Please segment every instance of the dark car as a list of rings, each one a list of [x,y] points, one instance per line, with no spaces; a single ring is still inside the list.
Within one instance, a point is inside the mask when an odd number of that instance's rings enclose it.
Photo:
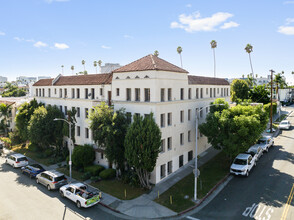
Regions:
[[[0,145],[0,157],[3,152],[3,146],[1,142]]]
[[[45,171],[45,170],[41,165],[37,164],[32,164],[34,165],[28,165],[24,167],[21,168],[21,172],[24,174],[28,175],[31,178],[36,177],[36,175],[40,173]]]

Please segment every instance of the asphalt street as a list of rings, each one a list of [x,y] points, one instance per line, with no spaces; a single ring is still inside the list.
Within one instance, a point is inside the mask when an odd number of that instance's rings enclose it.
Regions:
[[[38,185],[35,181],[35,179],[31,179],[21,173],[20,169],[14,169],[10,166],[4,163],[5,162],[4,158],[0,157],[0,220],[17,220],[21,219],[26,220],[76,220],[81,220],[89,217],[94,220],[95,219],[125,219],[123,215],[114,213],[99,204],[93,207],[86,209],[78,209],[73,202],[65,198],[61,198],[58,191],[49,191],[42,185]],[[67,207],[65,213],[64,215],[65,207]]]
[[[197,213],[193,214],[193,210],[186,219],[216,220],[225,219],[242,219],[273,220],[279,219],[283,220],[287,219],[288,220],[294,219],[294,199],[293,201],[294,188],[294,112],[288,118],[291,122],[292,126],[291,130],[281,130],[279,136],[275,138],[275,145],[268,151],[270,152],[264,154],[257,163],[257,165],[250,173],[249,177],[234,177],[224,189],[207,205]],[[293,110],[294,108],[288,107]]]

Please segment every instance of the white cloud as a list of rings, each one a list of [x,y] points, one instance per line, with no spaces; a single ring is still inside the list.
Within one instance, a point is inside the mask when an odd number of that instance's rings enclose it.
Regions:
[[[61,43],[55,43],[54,46],[55,48],[63,50],[66,49],[70,48],[69,47],[67,44]]]
[[[231,21],[226,23],[225,23],[219,28],[223,29],[227,29],[235,27],[238,27],[240,25],[238,23]]]
[[[6,35],[6,33],[0,31],[0,36],[2,36]]]
[[[191,8],[193,6],[191,4],[187,4],[186,6],[187,8]]]
[[[24,38],[15,37],[12,39],[19,41],[24,41]]]
[[[103,45],[102,44],[101,48],[106,49],[111,49],[111,47]]]
[[[294,4],[294,1],[286,1],[282,4]]]
[[[71,0],[45,0],[46,3],[51,4],[53,2],[68,2]]]
[[[287,25],[291,23],[294,23],[294,18],[288,18],[287,17],[286,22]]]
[[[47,47],[48,45],[46,43],[39,41],[35,43],[34,46],[35,47],[39,48],[43,47]]]
[[[225,26],[232,25],[231,23],[226,25],[223,23],[226,21],[234,15],[229,13],[223,12],[219,12],[214,14],[210,17],[201,18],[201,16],[199,12],[195,12],[189,15],[183,14],[182,13],[179,17],[179,22],[172,22],[170,26],[172,28],[179,28],[183,29],[188,32],[205,31],[216,31],[218,27],[218,26],[223,24],[223,28]],[[235,27],[237,23],[234,22]]]
[[[128,35],[124,35],[124,38],[133,39],[135,37]]]
[[[286,35],[294,35],[294,26],[280,26],[278,30],[278,32]]]

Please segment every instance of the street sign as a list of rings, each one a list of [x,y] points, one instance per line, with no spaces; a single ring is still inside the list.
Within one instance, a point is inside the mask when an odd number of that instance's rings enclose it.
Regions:
[[[69,161],[69,165],[72,165],[72,161]]]

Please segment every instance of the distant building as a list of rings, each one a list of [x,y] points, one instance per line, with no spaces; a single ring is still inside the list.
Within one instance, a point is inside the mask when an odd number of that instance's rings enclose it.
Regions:
[[[106,63],[104,64],[106,65],[102,66],[101,67],[100,73],[104,74],[105,73],[110,73],[115,70],[121,67],[120,64],[116,63]]]
[[[7,77],[4,77],[0,76],[0,83],[4,83],[7,82]]]
[[[256,85],[268,85],[266,84],[270,83],[271,79],[271,77],[269,74],[267,77],[263,77],[261,76],[256,78],[256,77],[254,78],[255,80]],[[246,77],[244,78],[242,77],[238,78],[234,78],[228,79],[228,81],[230,84],[236,79],[245,80],[249,79]]]
[[[20,85],[27,85],[32,82],[36,82],[37,81],[37,77],[33,77],[19,76],[21,77],[17,77],[16,80],[17,84]]]
[[[46,76],[38,76],[38,80],[43,79],[50,79],[52,77]]]

